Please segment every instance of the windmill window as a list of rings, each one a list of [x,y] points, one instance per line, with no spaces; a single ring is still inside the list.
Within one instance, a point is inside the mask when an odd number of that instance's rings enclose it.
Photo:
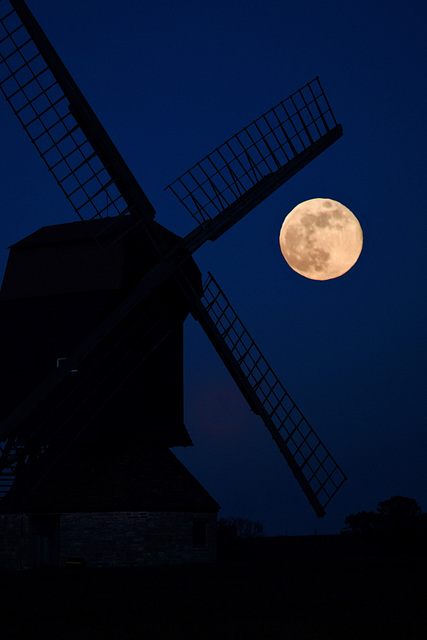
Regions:
[[[193,520],[193,547],[205,547],[207,542],[207,520]]]

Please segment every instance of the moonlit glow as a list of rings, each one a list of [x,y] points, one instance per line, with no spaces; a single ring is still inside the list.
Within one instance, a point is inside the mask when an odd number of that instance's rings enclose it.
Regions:
[[[340,203],[331,199],[315,198],[298,204],[286,217],[282,226],[279,239],[281,251],[286,261],[293,270],[307,278],[317,280],[327,280],[339,277],[348,271],[357,261],[361,252],[363,244],[363,232],[357,219],[349,209]]]

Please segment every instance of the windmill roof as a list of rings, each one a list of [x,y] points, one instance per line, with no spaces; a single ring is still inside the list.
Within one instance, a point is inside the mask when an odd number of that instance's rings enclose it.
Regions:
[[[107,226],[111,219],[68,223],[43,227],[12,245],[0,294],[0,298],[7,300],[83,292],[121,290],[129,278],[138,280],[158,259],[151,242],[143,227],[134,228],[132,233],[128,233],[133,227],[133,222],[129,215],[115,221],[111,228]],[[153,230],[169,247],[178,242],[180,237],[154,221],[151,224]],[[106,236],[116,243],[105,251],[101,250],[93,238],[104,228],[108,229]],[[193,260],[189,260],[188,267],[196,280],[201,276]]]
[[[10,248],[20,248],[37,245],[86,240],[93,241],[94,237],[102,232],[109,236],[120,236],[135,227],[135,223],[130,215],[113,218],[96,219],[89,221],[82,221],[78,220],[73,222],[44,226],[27,236],[13,244]],[[160,226],[156,222],[151,223],[157,227]]]
[[[185,511],[216,512],[219,508],[218,504],[169,449],[162,447],[139,447],[113,449],[87,448],[71,448],[58,456],[56,452],[46,452],[40,459],[28,466],[1,502],[0,512],[19,513],[59,513],[133,511]]]

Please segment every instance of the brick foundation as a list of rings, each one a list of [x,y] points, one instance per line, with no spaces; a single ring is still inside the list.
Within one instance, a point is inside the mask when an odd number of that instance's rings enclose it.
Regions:
[[[216,514],[210,513],[170,512],[108,512],[104,513],[67,513],[56,516],[34,517],[18,514],[0,514],[0,566],[9,569],[20,569],[49,564],[63,568],[70,559],[81,559],[87,567],[134,567],[150,565],[204,562],[216,561]]]

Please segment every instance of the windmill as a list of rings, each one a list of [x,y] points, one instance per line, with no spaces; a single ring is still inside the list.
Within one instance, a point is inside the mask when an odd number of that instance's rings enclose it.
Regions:
[[[111,411],[112,398],[122,398],[127,389],[133,389],[136,372],[156,370],[165,362],[165,350],[179,343],[179,333],[188,311],[199,322],[254,413],[261,418],[317,515],[323,517],[327,505],[345,481],[346,477],[270,367],[211,273],[202,286],[192,255],[206,242],[216,240],[339,138],[343,129],[336,121],[318,78],[314,79],[227,140],[167,187],[194,218],[196,228],[184,237],[178,237],[154,221],[155,210],[23,0],[0,0],[0,89],[78,217],[78,231],[63,224],[54,233],[77,234],[85,243],[89,233],[99,256],[100,273],[132,246],[133,257],[142,253],[144,257],[131,260],[133,268],[115,299],[110,300],[99,321],[87,325],[68,353],[57,353],[56,367],[47,368],[37,385],[33,376],[10,403],[0,426],[0,475],[5,487],[34,470],[43,458],[52,466],[60,464],[63,454],[75,443],[89,438],[95,449],[121,435],[103,432],[100,417]],[[30,241],[46,243],[47,230]],[[126,437],[136,438],[134,426]]]

